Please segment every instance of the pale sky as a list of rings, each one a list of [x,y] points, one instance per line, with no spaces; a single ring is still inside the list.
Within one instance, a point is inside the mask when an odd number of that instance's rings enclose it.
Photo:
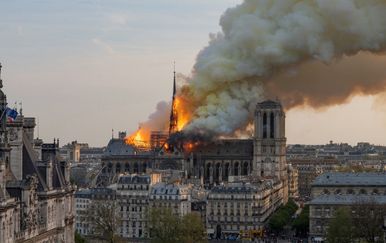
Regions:
[[[75,1],[51,0],[14,0],[0,2],[0,61],[3,65],[2,79],[9,103],[23,102],[24,115],[39,117],[40,137],[50,143],[54,137],[60,138],[62,144],[75,140],[88,143],[93,146],[105,146],[111,136],[111,130],[133,132],[138,126],[138,122],[144,121],[159,101],[170,99],[172,88],[172,67],[175,59],[177,72],[189,74],[195,61],[195,56],[208,42],[210,33],[218,32],[220,28],[218,24],[221,14],[229,7],[236,5],[241,0],[129,0],[79,0]],[[386,144],[386,116],[382,104],[373,105],[374,97],[355,97],[350,103],[323,110],[298,109],[287,112],[286,129],[288,143],[319,144],[331,140],[353,144],[359,141],[366,141],[378,144]]]

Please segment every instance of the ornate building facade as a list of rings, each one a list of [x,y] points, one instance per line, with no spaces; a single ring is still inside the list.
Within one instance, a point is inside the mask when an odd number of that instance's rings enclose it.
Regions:
[[[6,113],[7,105],[6,97],[2,90],[2,82],[0,78],[0,199],[0,242],[8,243],[19,242],[74,242],[74,217],[73,206],[74,190],[70,184],[69,177],[69,165],[60,159],[58,140],[51,144],[45,144],[39,139],[34,139],[35,118],[24,117],[21,112],[14,121],[8,121]]]

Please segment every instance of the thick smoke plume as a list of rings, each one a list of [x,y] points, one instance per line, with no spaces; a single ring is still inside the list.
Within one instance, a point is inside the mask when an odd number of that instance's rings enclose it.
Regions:
[[[192,119],[184,128],[185,132],[208,131],[221,136],[229,136],[240,133],[251,124],[256,102],[266,99],[280,99],[286,109],[304,105],[317,108],[347,102],[353,95],[360,94],[366,95],[380,93],[386,89],[386,62],[384,57],[381,62],[379,56],[386,50],[386,0],[245,0],[242,4],[227,10],[221,18],[220,23],[222,30],[219,34],[212,35],[208,46],[199,53],[195,65],[186,85],[179,90],[179,95],[188,101]]]

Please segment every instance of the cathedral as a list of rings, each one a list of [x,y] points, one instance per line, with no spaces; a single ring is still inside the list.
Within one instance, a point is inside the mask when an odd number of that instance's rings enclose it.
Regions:
[[[207,188],[226,182],[238,180],[243,178],[253,181],[273,180],[281,185],[284,202],[288,197],[288,181],[286,157],[285,114],[279,101],[268,100],[257,104],[254,116],[254,135],[248,139],[220,139],[203,143],[186,150],[167,151],[163,148],[143,151],[125,143],[125,133],[120,133],[120,137],[111,139],[102,158],[102,169],[98,178],[100,185],[106,185],[114,182],[118,174],[125,173],[145,173],[147,169],[160,170],[172,169],[182,171],[186,179],[197,179]]]
[[[6,96],[2,90],[3,86],[0,75],[0,194],[0,242],[4,243],[23,242],[45,243],[52,242],[74,242],[74,211],[73,207],[74,189],[70,184],[69,173],[69,164],[61,159],[59,155],[59,141],[55,140],[51,143],[43,143],[41,139],[34,139],[35,118],[24,117],[21,110],[15,119],[9,120],[7,116],[8,109]]]

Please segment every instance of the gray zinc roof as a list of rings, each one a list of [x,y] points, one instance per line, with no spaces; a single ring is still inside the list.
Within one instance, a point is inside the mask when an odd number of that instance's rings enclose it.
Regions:
[[[357,173],[335,172],[330,172],[319,175],[312,184],[312,186],[386,186],[386,173],[377,173],[373,172],[369,173],[368,172],[364,173]]]
[[[150,176],[148,175],[124,175],[119,178],[118,184],[150,184]]]
[[[349,194],[351,195],[321,195],[313,199],[309,204],[312,205],[350,205],[358,203],[371,203],[386,204],[386,196],[384,195],[353,195]]]

